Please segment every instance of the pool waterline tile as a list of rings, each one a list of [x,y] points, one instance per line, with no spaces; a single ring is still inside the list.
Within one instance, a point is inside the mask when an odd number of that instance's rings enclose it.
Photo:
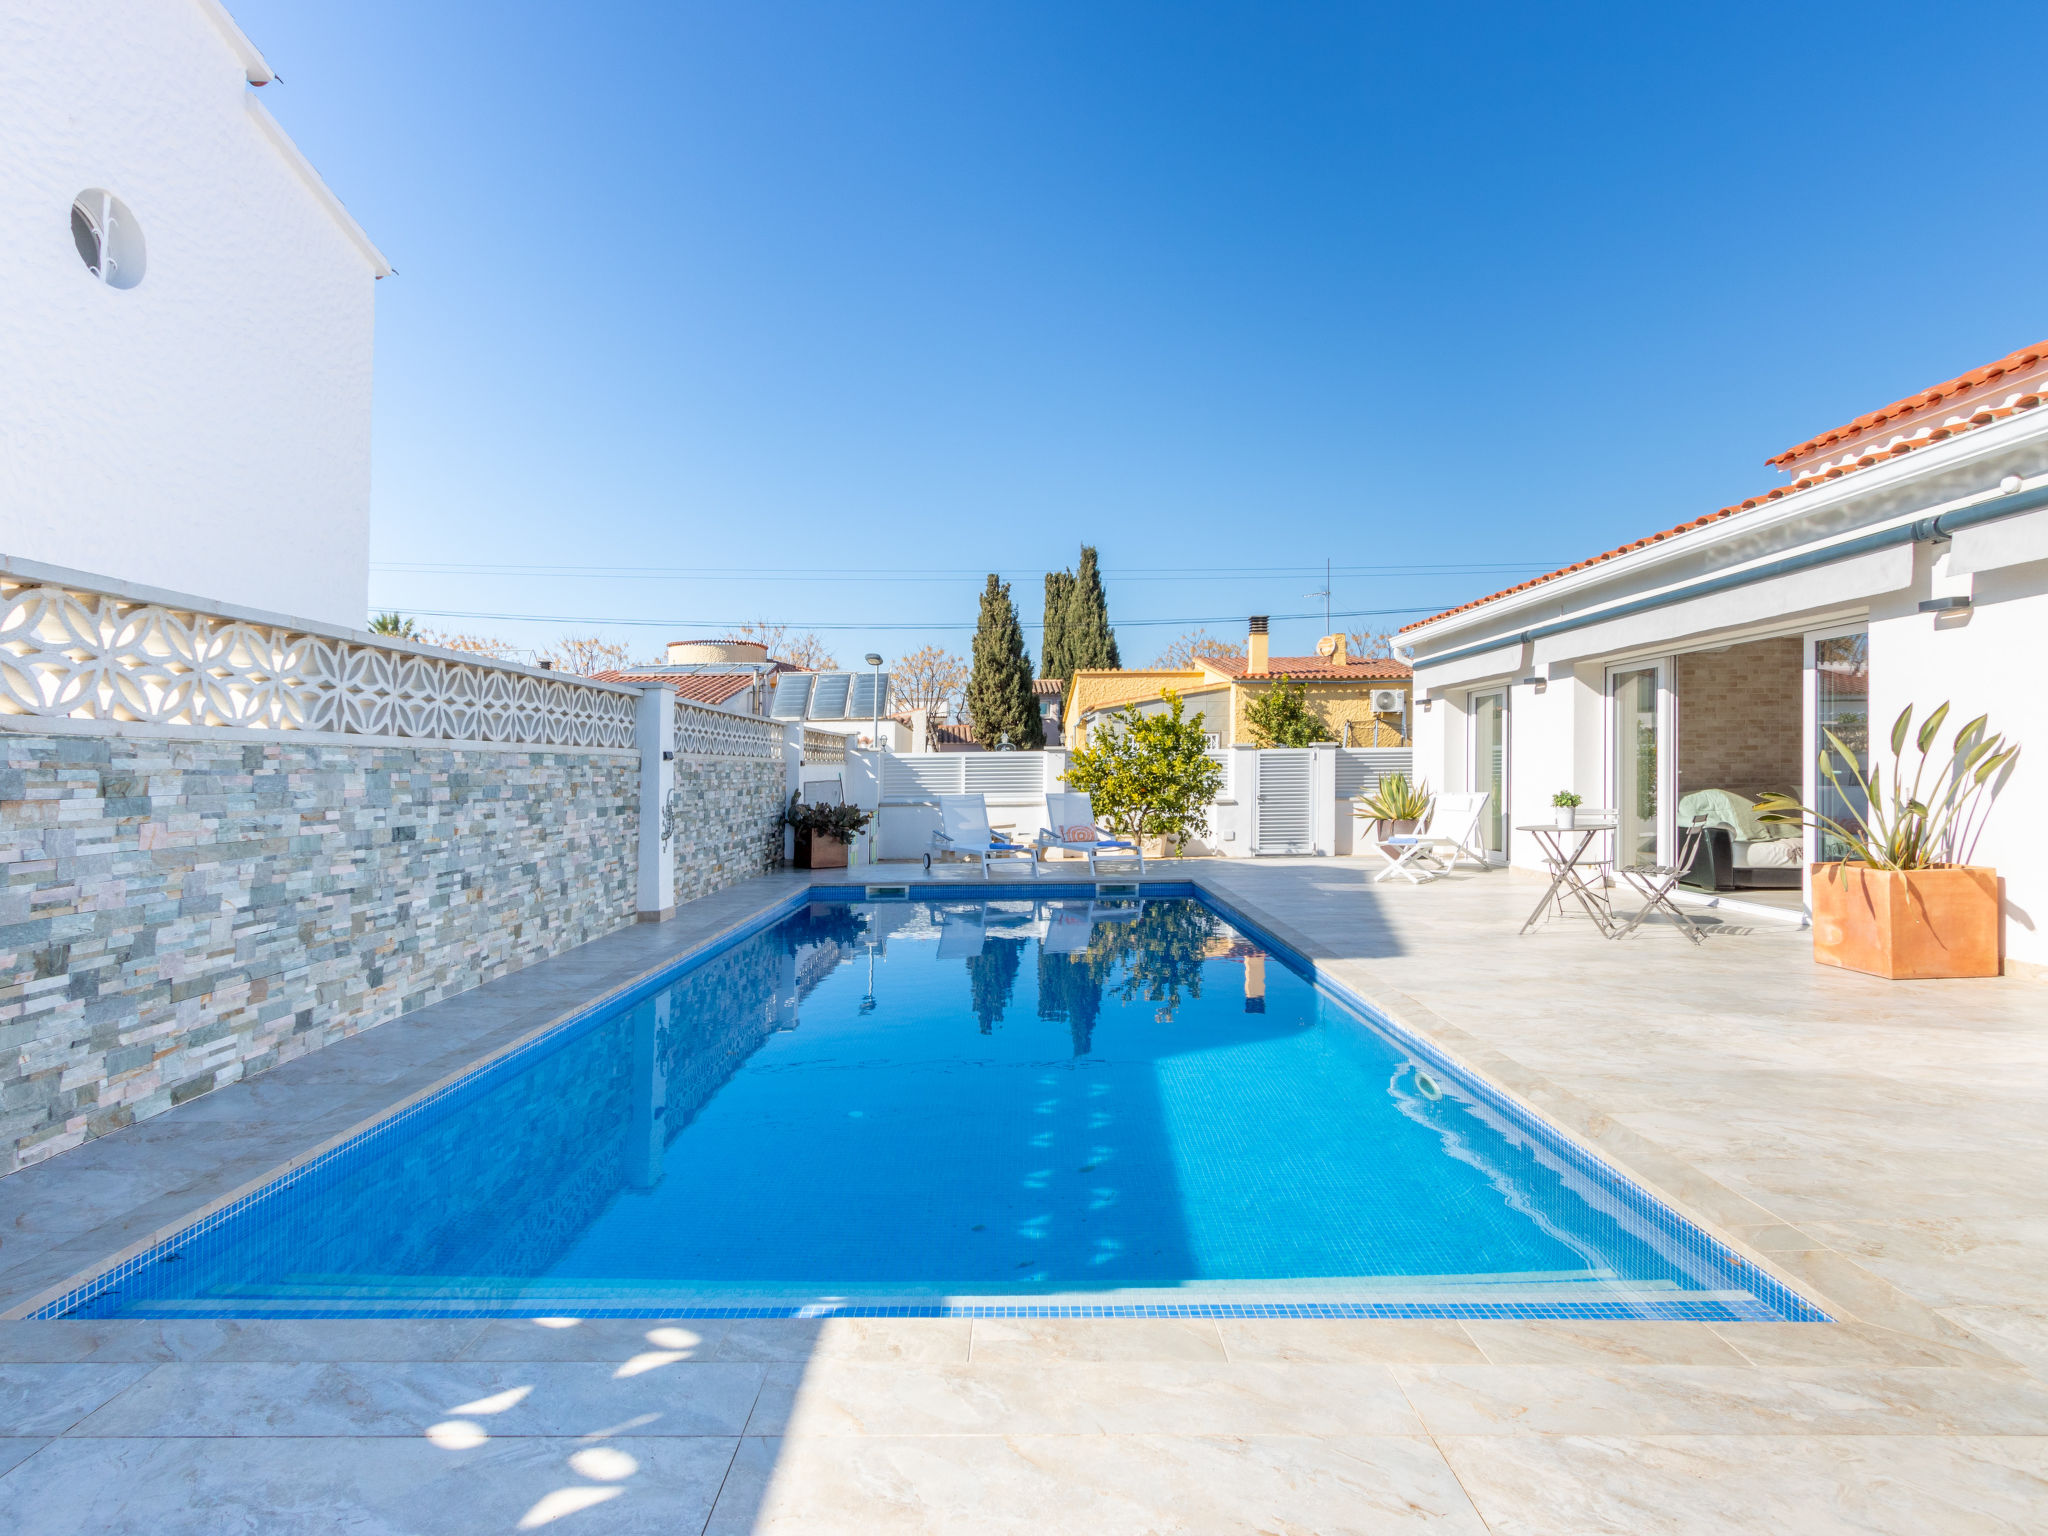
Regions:
[[[299,1306],[275,1299],[259,1307],[182,1303],[162,1310],[143,1303],[122,1309],[122,1316],[324,1318],[370,1317],[511,1318],[571,1313],[590,1317],[820,1318],[829,1317],[1573,1319],[1826,1321],[1820,1310],[1746,1261],[1481,1076],[1389,1019],[1384,1012],[1211,891],[1149,880],[1142,901],[1194,900],[1375,1033],[1411,1057],[1417,1069],[1441,1076],[1660,1238],[1681,1248],[1691,1264],[1723,1277],[1729,1295],[1671,1290],[1633,1295],[1625,1283],[1594,1299],[1481,1300],[1468,1294],[1381,1299],[1365,1295],[1270,1300],[1271,1282],[1245,1282],[1242,1296],[1213,1295],[1226,1281],[1205,1282],[1205,1299],[1077,1300],[1019,1295],[876,1299],[690,1298],[585,1295],[579,1302],[553,1296],[531,1302],[502,1295],[418,1299],[414,1305],[331,1296]],[[413,1125],[455,1113],[578,1033],[616,1018],[765,930],[817,904],[860,905],[860,888],[822,886],[793,892],[686,954],[590,1003],[255,1188],[33,1310],[34,1317],[77,1315],[106,1294],[259,1210],[290,1199],[316,1177],[393,1146]],[[937,908],[1022,902],[1073,903],[1087,887],[935,886],[912,880],[911,900]]]

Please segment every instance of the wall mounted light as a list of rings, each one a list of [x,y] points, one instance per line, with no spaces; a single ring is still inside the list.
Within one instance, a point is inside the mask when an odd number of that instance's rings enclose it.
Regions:
[[[1518,680],[1521,684],[1530,687],[1539,694],[1547,691],[1547,678],[1539,675],[1532,675]]]
[[[1917,606],[1919,612],[1939,615],[1967,610],[1972,607],[1972,597],[1965,595],[1956,595],[1928,599],[1919,602]]]

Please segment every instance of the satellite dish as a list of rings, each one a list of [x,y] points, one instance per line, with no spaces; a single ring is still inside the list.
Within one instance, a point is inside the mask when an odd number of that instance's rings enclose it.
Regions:
[[[1317,642],[1316,649],[1316,654],[1327,659],[1334,655],[1337,647],[1339,637],[1332,635],[1324,637]]]

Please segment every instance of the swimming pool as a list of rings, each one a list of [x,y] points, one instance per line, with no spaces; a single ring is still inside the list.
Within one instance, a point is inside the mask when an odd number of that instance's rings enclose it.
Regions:
[[[486,1066],[53,1301],[39,1316],[813,1315],[827,1312],[1818,1319],[1821,1313],[1491,1089],[1311,979],[1298,959],[1186,888],[1164,895],[1138,899],[1073,892],[929,892],[873,903],[819,893]]]

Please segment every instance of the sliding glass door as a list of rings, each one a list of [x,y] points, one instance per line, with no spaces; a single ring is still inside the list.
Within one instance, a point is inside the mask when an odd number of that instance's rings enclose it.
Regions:
[[[1662,662],[1611,669],[1608,681],[1609,794],[1617,816],[1614,851],[1616,868],[1664,863],[1666,806],[1669,802],[1668,702]]]
[[[1869,708],[1869,658],[1867,630],[1808,636],[1808,679],[1806,803],[1839,824],[1854,829],[1868,809],[1866,799],[1842,763],[1836,762],[1837,783],[1831,784],[1817,767],[1823,750],[1840,757],[1837,745],[1855,759],[1856,768],[1867,777],[1871,767]],[[1808,860],[1815,862],[1835,862],[1846,856],[1846,846],[1835,833],[1809,833]]]
[[[1507,736],[1506,697],[1504,690],[1472,694],[1469,703],[1472,750],[1469,782],[1474,790],[1489,791],[1490,797],[1481,829],[1484,851],[1493,859],[1505,861],[1507,854],[1506,840]]]

